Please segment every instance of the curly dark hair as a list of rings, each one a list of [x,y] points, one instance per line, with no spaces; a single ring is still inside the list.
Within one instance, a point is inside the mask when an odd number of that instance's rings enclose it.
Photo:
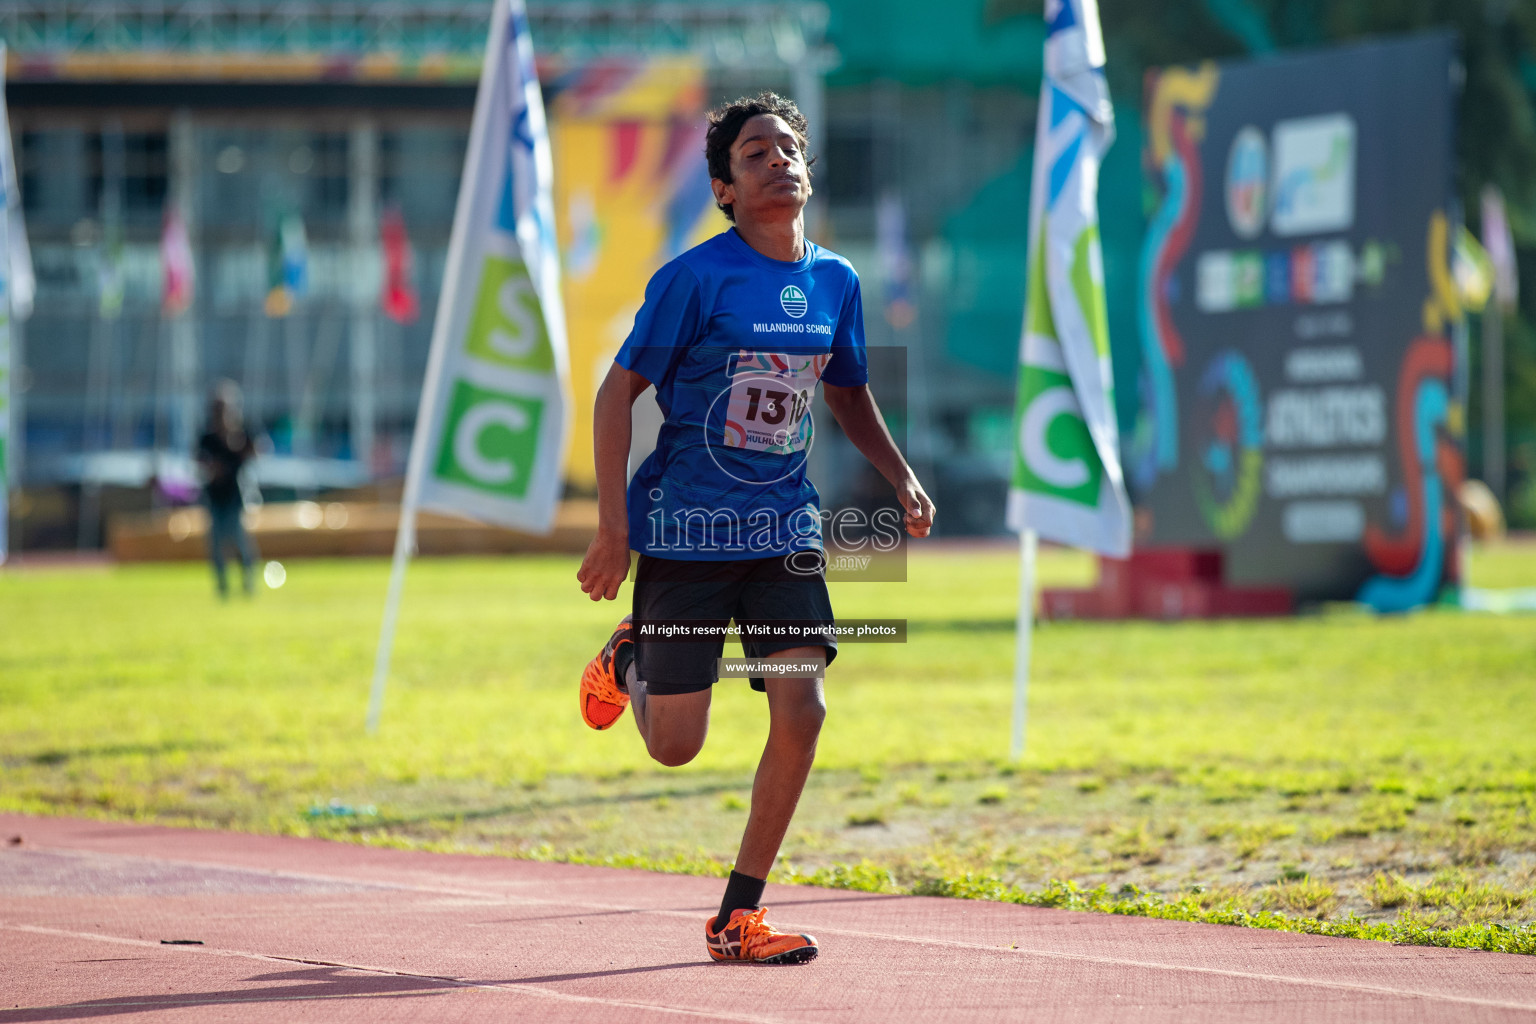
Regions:
[[[754,97],[743,97],[711,110],[708,115],[709,127],[706,132],[705,151],[710,177],[729,184],[733,181],[730,168],[730,150],[745,123],[753,117],[766,114],[781,117],[798,138],[808,171],[816,159],[805,151],[809,140],[809,128],[807,120],[793,101],[768,90]],[[731,204],[717,204],[728,220],[734,222],[734,213]]]

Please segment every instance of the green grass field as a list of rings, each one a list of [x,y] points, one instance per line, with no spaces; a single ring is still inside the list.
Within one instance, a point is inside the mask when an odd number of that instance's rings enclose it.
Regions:
[[[1434,611],[1382,619],[1346,606],[1292,619],[1249,622],[1048,624],[1036,634],[1027,757],[1008,763],[1017,557],[1003,548],[917,552],[906,584],[839,584],[833,596],[841,616],[909,619],[907,645],[846,645],[828,677],[829,715],[817,766],[776,877],[867,889],[956,895],[1536,953],[1536,620]],[[409,575],[382,733],[368,738],[362,726],[388,568],[384,561],[292,562],[284,587],[220,606],[202,565],[3,571],[0,584],[0,808],[343,838],[355,841],[723,873],[734,854],[767,721],[761,697],[736,680],[717,687],[709,745],[693,766],[668,771],[650,763],[632,726],[594,735],[576,717],[574,679],[621,612],[579,594],[573,558],[419,560]],[[1536,584],[1536,546],[1510,544],[1474,554],[1471,577],[1488,587]],[[1087,583],[1094,569],[1086,555],[1046,553],[1040,571],[1046,584]]]

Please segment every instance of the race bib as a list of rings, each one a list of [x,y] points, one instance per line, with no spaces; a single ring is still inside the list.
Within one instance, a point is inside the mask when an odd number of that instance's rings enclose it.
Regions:
[[[792,454],[805,450],[814,431],[809,411],[821,374],[831,358],[830,354],[798,355],[741,351],[732,358],[730,390],[727,403],[723,442],[726,447],[779,454]]]

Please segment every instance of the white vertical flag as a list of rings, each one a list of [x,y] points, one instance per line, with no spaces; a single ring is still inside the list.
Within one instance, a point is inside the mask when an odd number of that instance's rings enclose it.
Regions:
[[[409,463],[367,723],[370,732],[377,728],[406,561],[414,548],[416,511],[422,505],[532,532],[550,532],[561,495],[563,457],[569,422],[568,357],[553,212],[551,152],[524,0],[495,0]]]
[[[1099,163],[1113,138],[1113,112],[1102,70],[1104,57],[1096,0],[1049,0],[1046,6],[1047,34],[1031,191],[1027,285],[1015,419],[1015,458],[1008,508],[1009,527],[1017,531],[1032,529],[1049,539],[1121,558],[1130,553],[1131,513],[1120,464],[1097,213]]]
[[[552,528],[561,490],[561,472],[568,425],[568,358],[553,217],[551,152],[523,0],[496,0],[489,47],[482,75],[413,446],[408,486],[416,487],[420,504],[542,534]]]
[[[1017,640],[1013,751],[1022,754],[1034,592],[1036,535],[1119,558],[1130,554],[1131,510],[1120,463],[1097,210],[1098,175],[1102,158],[1113,139],[1113,110],[1102,70],[1105,60],[1096,0],[1047,0],[1045,56],[1033,165],[1028,235],[1028,268],[1014,428],[1015,450],[1007,516],[1009,528],[1021,532],[1021,581]]]

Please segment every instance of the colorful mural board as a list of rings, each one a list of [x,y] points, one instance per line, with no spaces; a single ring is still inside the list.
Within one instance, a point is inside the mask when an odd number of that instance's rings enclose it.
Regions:
[[[714,205],[704,154],[704,69],[694,60],[665,58],[644,62],[599,62],[579,68],[551,83],[558,92],[553,103],[552,131],[556,171],[556,219],[564,265],[564,287],[574,407],[566,464],[568,481],[578,486],[595,486],[591,413],[596,391],[632,325],[651,275],[667,261],[730,226]]]
[[[1455,491],[1463,477],[1464,400],[1450,332],[1462,314],[1448,272],[1453,165],[1453,38],[1436,34],[1251,62],[1212,63],[1150,72],[1146,84],[1144,168],[1150,205],[1148,231],[1141,259],[1138,316],[1143,367],[1138,422],[1127,444],[1126,467],[1138,513],[1137,545],[1221,548],[1229,584],[1288,587],[1302,600],[1359,599],[1387,611],[1431,602],[1455,572]]]

